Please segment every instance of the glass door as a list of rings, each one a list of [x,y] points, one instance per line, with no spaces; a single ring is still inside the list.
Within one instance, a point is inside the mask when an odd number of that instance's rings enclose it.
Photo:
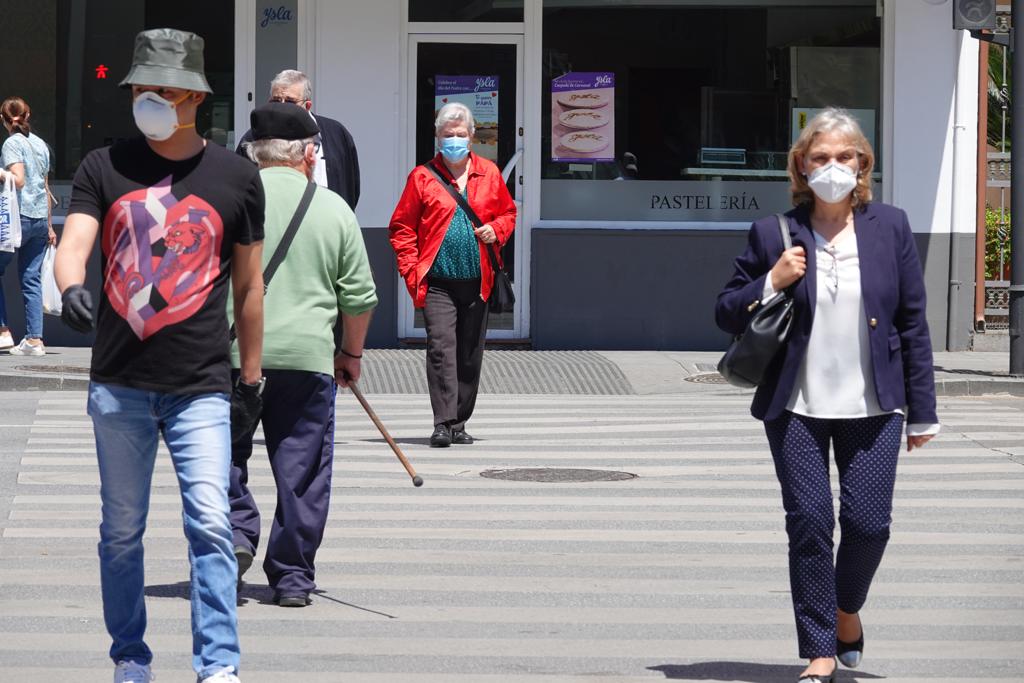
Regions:
[[[410,35],[409,54],[407,169],[426,162],[435,155],[434,123],[437,111],[448,101],[461,101],[474,110],[476,130],[473,142],[474,153],[491,160],[505,173],[507,185],[519,209],[516,233],[522,224],[523,72],[523,37],[518,35],[431,35]],[[521,263],[522,241],[514,234],[501,253],[514,284],[517,300],[516,310],[511,313],[489,316],[488,339],[514,339],[522,336],[521,306],[525,269]],[[416,311],[405,291],[404,281],[399,280],[400,291],[399,322],[400,337],[407,338],[425,337],[422,311]]]

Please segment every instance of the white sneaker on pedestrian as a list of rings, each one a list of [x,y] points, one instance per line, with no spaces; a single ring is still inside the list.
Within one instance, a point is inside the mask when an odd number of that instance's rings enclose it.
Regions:
[[[12,336],[9,330],[4,330],[6,331],[0,332],[0,350],[8,349],[14,346],[14,341]]]
[[[10,349],[9,353],[12,355],[23,356],[41,356],[45,355],[45,348],[41,340],[38,345],[30,344],[27,338],[23,338],[20,344]]]
[[[131,660],[122,660],[117,663],[114,674],[114,683],[150,683],[156,679],[149,665],[139,664]]]
[[[200,683],[240,683],[240,679],[234,674],[234,667],[228,667],[211,676],[202,679]]]

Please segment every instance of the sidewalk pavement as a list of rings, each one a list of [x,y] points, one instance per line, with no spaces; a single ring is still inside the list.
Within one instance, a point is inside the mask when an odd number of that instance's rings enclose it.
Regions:
[[[666,395],[704,393],[712,389],[719,393],[743,393],[749,391],[730,387],[714,370],[722,352],[656,351],[554,351],[488,350],[480,393],[503,394],[631,395]],[[935,354],[936,393],[940,396],[969,396],[995,394],[1024,395],[1024,377],[1012,377],[1008,375],[1009,358],[1007,352],[944,352]],[[90,348],[50,347],[45,357],[0,356],[0,391],[21,390],[84,390],[87,386],[91,352]],[[367,350],[362,385],[367,393],[426,393],[423,349]]]

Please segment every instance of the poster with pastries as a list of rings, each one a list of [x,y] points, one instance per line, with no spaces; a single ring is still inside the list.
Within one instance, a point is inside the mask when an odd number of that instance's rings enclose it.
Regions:
[[[458,102],[467,106],[473,114],[475,125],[475,133],[473,137],[473,152],[492,161],[497,161],[499,82],[499,77],[495,75],[435,75],[435,117],[442,107],[449,102]]]
[[[570,72],[552,80],[551,86],[552,96],[552,144],[551,157],[554,162],[606,162],[615,160],[614,141],[615,132],[614,111],[614,72]]]

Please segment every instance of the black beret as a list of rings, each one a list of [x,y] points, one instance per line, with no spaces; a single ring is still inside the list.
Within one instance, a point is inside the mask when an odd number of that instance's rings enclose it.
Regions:
[[[315,137],[320,131],[315,121],[308,111],[294,104],[281,102],[271,102],[257,107],[251,112],[250,119],[253,140],[275,139],[292,140],[301,140]]]

